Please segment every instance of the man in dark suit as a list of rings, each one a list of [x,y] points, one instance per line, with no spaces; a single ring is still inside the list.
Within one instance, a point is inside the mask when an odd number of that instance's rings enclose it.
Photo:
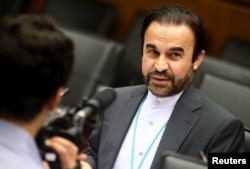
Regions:
[[[142,27],[142,72],[144,77],[145,85],[125,87],[116,89],[117,93],[117,97],[113,104],[103,113],[103,120],[97,122],[97,125],[89,138],[89,147],[84,151],[88,156],[86,161],[90,168],[112,169],[144,168],[159,169],[162,153],[166,151],[171,151],[199,158],[199,152],[203,151],[206,155],[211,152],[243,152],[244,133],[242,122],[225,109],[208,98],[204,95],[191,84],[194,75],[205,55],[205,35],[202,22],[193,12],[179,5],[168,5],[155,8],[146,15]]]

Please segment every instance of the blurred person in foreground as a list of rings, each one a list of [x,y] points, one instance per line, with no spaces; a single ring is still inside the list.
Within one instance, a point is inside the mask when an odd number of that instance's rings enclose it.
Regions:
[[[0,27],[0,77],[1,81],[0,86],[0,155],[0,169],[22,169],[27,168],[34,169],[49,168],[48,164],[42,165],[42,160],[37,146],[35,140],[36,135],[47,119],[49,114],[56,108],[60,101],[67,81],[70,75],[73,63],[73,42],[55,27],[53,22],[49,17],[30,15],[19,15],[17,16],[8,16],[1,18]],[[58,136],[54,136],[46,141],[46,145],[58,153],[62,169],[72,169],[76,167],[77,161],[78,148],[70,141]]]
[[[104,120],[97,121],[96,127],[92,132],[89,138],[89,145],[83,152],[87,154],[87,163],[90,164],[92,169],[160,169],[161,165],[160,163],[163,152],[170,151],[182,154],[196,158],[200,158],[199,153],[202,150],[207,156],[208,153],[217,152],[225,153],[230,152],[244,152],[244,132],[242,122],[224,108],[213,101],[203,94],[192,85],[192,80],[195,73],[202,61],[205,55],[205,33],[202,22],[195,13],[180,5],[172,4],[153,8],[145,17],[142,26],[141,34],[142,50],[142,72],[144,77],[145,85],[132,86],[119,88],[116,89],[117,95],[116,99],[109,108],[104,111],[102,115]]]

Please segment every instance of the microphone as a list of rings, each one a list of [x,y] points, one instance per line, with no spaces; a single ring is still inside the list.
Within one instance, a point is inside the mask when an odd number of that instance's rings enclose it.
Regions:
[[[41,153],[42,158],[48,162],[51,168],[58,169],[62,168],[58,158],[57,154],[52,150],[48,148],[43,144],[45,139],[55,135],[63,137],[73,142],[80,148],[83,141],[83,134],[82,136],[84,125],[84,121],[90,116],[101,111],[107,107],[115,100],[116,96],[116,91],[111,88],[107,88],[99,92],[91,99],[83,105],[80,109],[76,108],[71,108],[65,112],[64,112],[62,118],[58,115],[52,118],[50,122],[41,129],[36,139],[39,148]],[[73,124],[71,123],[75,124],[71,127],[68,126]],[[73,121],[71,120],[73,116]]]
[[[84,105],[84,107],[78,111],[76,113],[74,116],[74,120],[85,119],[89,117],[90,116],[94,115],[96,113],[101,111],[107,107],[114,101],[116,97],[116,93],[113,89],[109,88],[106,89],[98,93]]]

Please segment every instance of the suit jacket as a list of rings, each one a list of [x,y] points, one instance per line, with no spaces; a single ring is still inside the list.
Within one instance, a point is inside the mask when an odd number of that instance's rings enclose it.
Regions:
[[[242,122],[225,109],[211,100],[191,85],[183,92],[183,93],[177,102],[160,142],[154,158],[151,165],[151,169],[160,169],[160,163],[163,152],[167,151],[171,151],[195,157],[199,157],[198,151],[202,150],[206,155],[210,152],[244,152],[244,132]],[[142,99],[147,92],[147,88],[144,84],[139,86],[116,88],[117,98],[103,113],[103,119],[98,121],[96,127],[92,132],[89,138],[89,147],[84,151],[88,156],[87,161],[91,164],[93,168],[104,169],[111,169],[113,166],[124,138],[128,130],[139,105]]]

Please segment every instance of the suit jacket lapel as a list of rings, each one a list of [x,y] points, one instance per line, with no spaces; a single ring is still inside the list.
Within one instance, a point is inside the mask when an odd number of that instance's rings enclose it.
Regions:
[[[195,110],[201,107],[201,103],[199,94],[196,93],[194,88],[195,87],[191,86],[190,87],[186,89],[178,101],[175,107],[164,132],[162,138],[160,142],[155,156],[151,166],[151,169],[158,168],[160,168],[160,164],[159,162],[161,159],[163,151],[172,151],[177,152],[187,136],[199,118],[199,115],[193,113]]]
[[[106,155],[102,156],[102,161],[104,162],[101,166],[108,169],[112,168],[113,165],[115,161],[124,138],[133,120],[133,118],[141,101],[147,90],[146,86],[144,86],[136,90],[131,92],[131,98],[129,98],[124,102],[122,102],[116,110],[115,116],[110,127],[110,129],[106,136],[108,141],[103,143],[106,146],[104,146],[101,154],[107,154],[108,151],[108,155]]]
[[[200,108],[201,104],[200,97],[192,85],[186,89],[178,101],[168,123],[158,147],[157,151],[151,166],[151,169],[160,168],[160,164],[159,162],[162,156],[163,151],[172,151],[177,152],[185,139],[199,118],[198,114],[194,113],[195,110]],[[100,153],[102,156],[102,160],[100,160],[100,164],[101,168],[106,169],[112,168],[124,138],[131,124],[140,102],[148,89],[145,86],[137,90],[131,92],[131,98],[129,98],[124,102],[122,102],[116,110],[115,116],[110,127],[110,129],[106,136],[108,141],[103,142],[104,146]]]

